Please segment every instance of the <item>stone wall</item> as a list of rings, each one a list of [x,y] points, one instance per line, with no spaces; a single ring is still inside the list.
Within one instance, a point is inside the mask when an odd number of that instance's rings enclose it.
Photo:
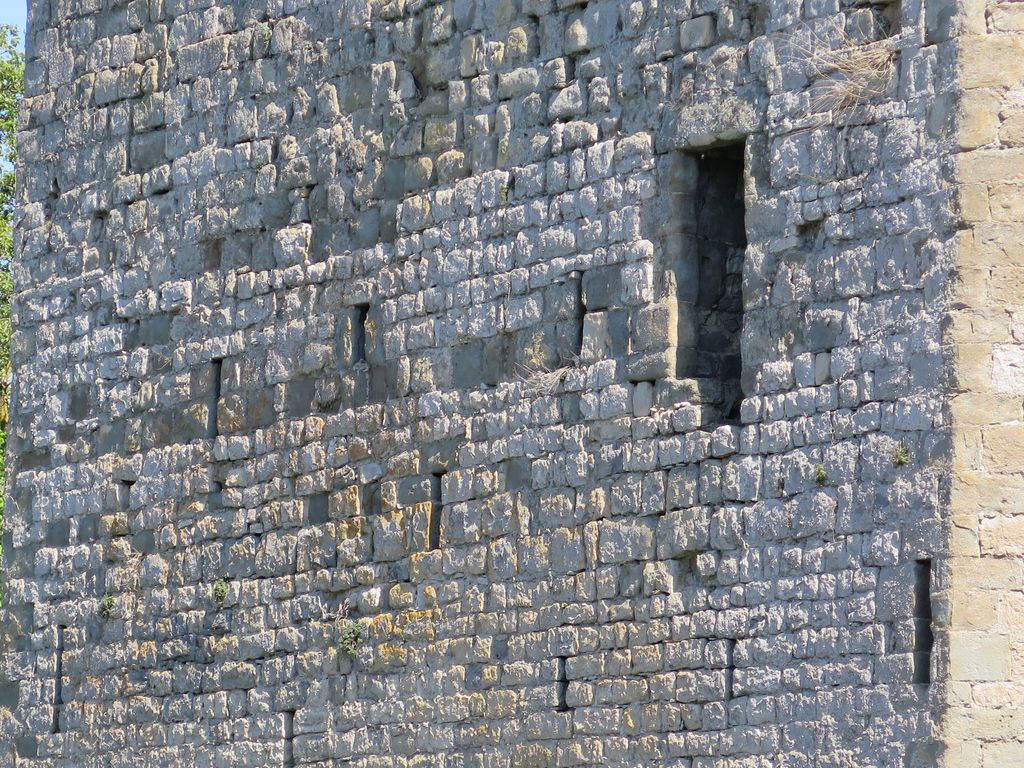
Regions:
[[[1024,211],[1020,196],[1024,174],[1024,112],[1021,108],[1024,54],[1020,11],[1012,5],[993,2],[968,5],[946,30],[960,48],[962,98],[956,171],[960,194],[960,222],[957,236],[955,293],[947,333],[953,364],[951,411],[954,430],[954,470],[950,516],[949,613],[949,685],[942,729],[951,768],[974,766],[1005,768],[1024,764],[1024,640],[1024,518],[1021,513],[1024,369],[1020,324],[1022,301],[1021,223]]]
[[[965,694],[950,647],[954,475],[962,429],[947,393],[957,343],[948,327],[958,246],[970,233],[954,194],[965,123],[957,120],[960,16],[913,0],[892,6],[830,1],[710,2],[529,0],[208,2],[33,2],[24,118],[11,468],[4,542],[6,616],[0,730],[11,746],[0,765],[55,766],[677,766],[689,768],[930,767],[942,761],[940,716]]]

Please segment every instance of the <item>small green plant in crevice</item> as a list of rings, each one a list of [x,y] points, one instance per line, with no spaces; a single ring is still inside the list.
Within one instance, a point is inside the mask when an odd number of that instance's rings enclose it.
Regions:
[[[113,596],[108,594],[103,596],[100,601],[99,608],[99,613],[102,618],[109,619],[114,615],[115,607],[115,601]]]
[[[910,455],[909,450],[905,444],[901,443],[893,449],[892,460],[893,464],[898,467],[903,467],[910,463]]]
[[[500,199],[502,204],[508,204],[510,198],[511,188],[509,184],[503,184],[500,190]]]
[[[826,484],[829,479],[828,474],[823,464],[816,464],[814,467],[814,480],[816,484],[820,486]]]
[[[215,601],[219,607],[223,607],[228,593],[228,583],[225,579],[221,578],[214,584],[213,591],[213,596]]]
[[[363,640],[363,629],[358,621],[350,620],[346,620],[342,626],[339,644],[339,649],[341,653],[350,658],[357,656]]]
[[[269,45],[272,35],[272,30],[270,24],[264,22],[257,25],[257,34],[259,39],[264,46]]]

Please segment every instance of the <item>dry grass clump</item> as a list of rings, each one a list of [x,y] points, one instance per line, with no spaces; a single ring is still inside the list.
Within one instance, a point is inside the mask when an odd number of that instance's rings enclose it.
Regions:
[[[543,368],[532,368],[520,365],[523,384],[523,393],[528,397],[549,396],[555,393],[571,369],[570,367],[563,367],[551,370]]]
[[[794,56],[807,66],[818,80],[812,87],[812,106],[818,111],[843,111],[865,103],[886,93],[892,79],[896,54],[895,38],[887,38],[867,43],[859,42],[837,23],[832,33],[827,38],[811,31],[805,38],[796,38],[791,41]]]

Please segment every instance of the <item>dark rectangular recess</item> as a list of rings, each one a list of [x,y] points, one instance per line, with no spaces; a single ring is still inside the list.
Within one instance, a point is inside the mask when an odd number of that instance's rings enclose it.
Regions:
[[[735,657],[735,652],[736,640],[731,638],[727,640],[726,651],[725,690],[725,700],[730,701],[734,698]]]
[[[427,550],[433,551],[440,548],[440,535],[442,506],[442,487],[443,473],[433,473],[430,478],[430,487],[431,495],[427,531]]]
[[[223,503],[223,487],[222,482],[215,478],[210,480],[210,489],[207,498],[208,508],[215,509],[222,507]]]
[[[931,682],[930,671],[932,650],[934,642],[932,619],[931,579],[932,571],[932,559],[923,559],[915,562],[914,569],[914,650],[913,683],[927,685]]]
[[[282,768],[291,768],[295,765],[294,754],[294,711],[286,711],[282,713],[283,717],[283,736],[284,740],[282,754]]]
[[[567,657],[561,656],[556,658],[556,690],[557,696],[556,711],[563,712],[570,711],[572,708],[567,704],[568,682],[566,667]]]
[[[382,512],[380,485],[380,481],[374,480],[362,486],[360,499],[361,507],[360,514],[364,516],[377,515]]]
[[[318,493],[307,498],[307,520],[309,525],[322,525],[329,521],[329,497],[327,493]]]
[[[18,454],[19,468],[20,471],[26,471],[43,468],[49,468],[51,463],[51,454],[49,448],[30,451],[23,451]]]
[[[59,624],[56,628],[56,648],[55,677],[51,733],[57,734],[60,729],[60,716],[63,703],[63,664],[64,642],[64,627]]]
[[[317,381],[315,377],[307,376],[294,378],[286,385],[287,401],[287,413],[290,418],[303,418],[313,413],[316,402],[316,389]]]
[[[223,368],[223,359],[215,359],[211,361],[211,386],[210,401],[208,405],[207,438],[215,438],[218,434],[218,416],[219,400],[221,396]]]
[[[575,295],[575,300],[574,304],[575,310],[575,326],[574,330],[576,342],[575,351],[575,355],[577,359],[581,357],[583,352],[585,321],[586,314],[588,310],[585,301],[585,296],[583,290],[583,281],[582,276],[574,281]]]
[[[737,423],[743,395],[741,381],[741,335],[743,323],[743,299],[742,284],[744,259],[747,243],[745,221],[744,186],[744,143],[737,143],[692,154],[697,170],[692,214],[689,218],[693,227],[691,255],[683,256],[691,263],[680,266],[677,281],[681,300],[687,303],[686,311],[680,311],[680,339],[690,339],[688,347],[681,342],[677,362],[677,378],[717,379],[721,386],[719,409],[722,422]],[[695,277],[697,286],[690,284]]]
[[[121,511],[128,512],[131,508],[131,494],[135,481],[127,479],[123,479],[119,481],[120,488],[119,486],[119,506]]]
[[[367,358],[367,327],[369,307],[367,303],[353,306],[352,343],[352,363],[366,362]]]
[[[10,712],[13,712],[17,707],[19,702],[20,688],[20,682],[15,680],[8,680],[0,677],[0,709]]]
[[[200,242],[199,247],[204,271],[216,271],[221,268],[223,251],[224,238],[215,238]]]

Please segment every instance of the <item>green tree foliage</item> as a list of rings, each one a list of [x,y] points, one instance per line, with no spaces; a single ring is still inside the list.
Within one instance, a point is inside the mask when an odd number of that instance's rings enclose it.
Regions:
[[[0,166],[4,172],[0,176],[0,210],[5,220],[4,238],[0,246],[0,254],[7,262],[12,257],[10,225],[15,205],[15,165],[17,157],[16,141],[17,121],[23,93],[25,65],[24,55],[21,51],[20,34],[16,27],[9,25],[0,25]]]
[[[18,29],[10,25],[0,25],[0,489],[6,487],[6,445],[8,406],[11,372],[10,353],[11,331],[11,299],[13,292],[11,267],[14,256],[12,225],[16,200],[15,169],[17,155],[16,138],[18,115],[24,87],[25,62]],[[4,495],[0,490],[0,526],[2,522]]]

